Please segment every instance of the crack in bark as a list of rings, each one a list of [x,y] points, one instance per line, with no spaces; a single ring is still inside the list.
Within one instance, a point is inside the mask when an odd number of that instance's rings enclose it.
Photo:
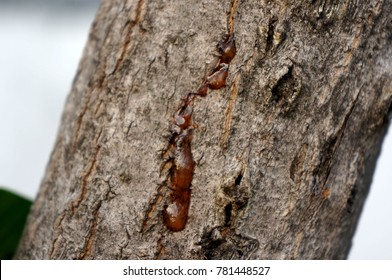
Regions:
[[[341,143],[347,123],[353,112],[360,94],[362,87],[361,87],[356,95],[348,112],[345,116],[343,122],[341,126],[338,130],[335,137],[336,139],[332,149],[332,153],[331,153],[327,168],[326,167],[327,172],[326,176],[322,184],[322,189],[325,190],[327,181],[328,181],[329,177],[332,167],[332,162],[336,152]]]
[[[270,51],[273,47],[273,39],[276,26],[278,19],[275,17],[273,17],[269,19],[269,21],[267,33],[266,44],[265,51],[266,53]]]
[[[244,215],[244,212],[248,205],[250,197],[250,189],[246,185],[242,184],[246,168],[246,165],[243,163],[240,170],[236,174],[230,182],[226,183],[222,186],[220,190],[222,193],[223,201],[218,199],[217,203],[217,207],[221,208],[222,206],[224,209],[224,225],[228,227],[233,226],[233,220],[237,220]]]
[[[79,115],[76,121],[76,130],[74,134],[75,136],[74,135],[73,145],[75,146],[78,138],[80,129],[81,129],[82,123],[83,118],[87,111],[89,106],[88,105],[88,104],[90,100],[91,95],[89,94],[87,94],[86,101],[85,100],[84,106],[81,113]]]
[[[95,208],[92,213],[93,218],[90,222],[89,230],[87,236],[87,241],[79,256],[79,259],[87,259],[91,254],[93,246],[93,243],[96,237],[97,230],[98,224],[97,219],[98,221],[98,213],[102,205],[102,200],[100,200]]]
[[[162,237],[158,239],[157,242],[156,246],[157,250],[156,250],[154,259],[156,260],[160,258],[160,256],[164,253],[165,249],[165,247],[162,243]]]
[[[157,190],[157,193],[155,197],[150,202],[148,207],[146,211],[145,212],[144,218],[141,229],[141,232],[145,232],[150,229],[153,225],[149,226],[148,222],[153,218],[154,213],[156,213],[158,205],[162,202],[164,195],[163,193],[164,185],[160,185]]]
[[[227,21],[228,35],[229,37],[233,35],[234,33],[234,16],[237,9],[238,4],[239,0],[233,0],[231,3],[228,20]]]
[[[325,205],[325,200],[316,200],[317,204],[313,201],[313,197],[310,197],[310,199],[307,207],[302,211],[302,215],[298,216],[298,220],[295,220],[295,222],[290,222],[287,224],[295,224],[300,225],[299,229],[296,232],[296,238],[292,248],[291,249],[291,254],[295,260],[297,257],[298,251],[301,245],[301,243],[303,239],[306,227],[308,227],[310,221],[311,223],[313,218],[309,218],[309,215],[313,217],[322,209],[323,205]],[[283,242],[286,237],[287,236],[281,236],[277,242],[277,247]],[[291,215],[292,209],[290,209],[288,215]],[[313,211],[313,214],[310,213]]]
[[[134,123],[134,121],[130,121],[130,122],[127,128],[126,137],[129,137],[129,134],[130,130],[132,127]]]
[[[178,77],[176,77],[174,83],[174,88],[172,94],[169,95],[167,99],[166,108],[165,114],[167,115],[169,110],[169,104],[173,97],[174,97],[175,93],[177,90],[177,85]]]
[[[56,245],[61,234],[62,234],[62,230],[61,226],[62,222],[64,219],[66,215],[66,211],[64,211],[56,220],[55,224],[55,228],[56,228],[60,231],[51,243],[52,246],[51,247],[49,254],[49,259],[52,259],[53,257],[54,252],[56,248]]]
[[[96,107],[96,110],[94,112],[94,116],[97,117],[97,115],[100,109],[102,104],[103,104],[103,100],[101,99]]]
[[[231,93],[227,109],[226,108],[225,118],[224,131],[222,136],[221,145],[223,148],[227,148],[227,143],[230,132],[232,115],[235,105],[236,99],[238,95],[238,86],[240,78],[240,74],[238,73],[237,73],[233,80],[231,89]]]
[[[103,88],[103,84],[106,80],[105,67],[106,69],[106,57],[102,58],[104,47],[101,46],[98,52],[97,59],[97,70],[95,74],[88,82],[88,86],[85,92],[86,100],[84,103],[84,106],[76,121],[76,127],[73,139],[73,145],[75,146],[77,141],[82,124],[83,119],[89,107],[88,105],[90,101],[92,93],[91,89],[95,88],[94,87],[94,83],[98,83],[98,88]],[[114,18],[110,23],[105,33],[104,37],[102,41],[104,46],[105,46],[109,39],[110,29],[111,31],[113,26],[116,19]],[[96,27],[96,22],[93,22],[89,36],[92,40],[97,41],[94,37],[95,33],[93,32]],[[73,83],[76,83],[77,78],[76,76]],[[99,108],[96,108],[95,114],[97,113]],[[109,11],[104,11],[107,12]]]
[[[125,54],[127,52],[129,45],[131,41],[131,33],[133,29],[136,25],[140,24],[143,19],[142,15],[145,10],[145,0],[138,0],[137,7],[136,6],[135,16],[133,20],[128,20],[125,25],[124,29],[126,29],[126,36],[123,44],[122,45],[121,53],[119,57],[116,62],[114,69],[111,74],[115,73],[118,69],[122,61],[124,60]]]
[[[74,209],[79,207],[82,200],[84,200],[86,196],[87,192],[87,187],[89,178],[95,168],[97,161],[98,156],[101,150],[101,147],[98,143],[96,147],[95,146],[95,151],[90,162],[91,162],[89,167],[85,173],[82,178],[82,192],[79,198],[71,204],[71,212],[74,212]],[[100,130],[97,139],[96,137],[96,142],[97,144],[102,134],[102,130]]]
[[[94,142],[96,142],[95,151],[90,161],[89,167],[81,179],[82,183],[82,190],[80,196],[75,200],[69,203],[68,208],[64,210],[55,223],[55,231],[57,231],[56,236],[52,243],[52,247],[49,254],[50,258],[52,258],[57,248],[59,248],[55,245],[59,242],[59,238],[62,232],[62,223],[69,212],[69,216],[75,214],[75,209],[79,207],[82,201],[86,198],[88,189],[87,186],[89,178],[94,170],[97,162],[98,156],[101,150],[101,146],[98,143],[102,135],[103,130],[100,130]]]
[[[303,143],[298,151],[295,156],[290,166],[290,178],[293,182],[298,183],[302,173],[303,169],[304,162],[308,151],[308,145],[307,143]]]

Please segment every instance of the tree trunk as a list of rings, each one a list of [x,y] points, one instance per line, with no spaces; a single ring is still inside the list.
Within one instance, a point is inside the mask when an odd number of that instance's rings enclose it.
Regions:
[[[194,1],[102,0],[72,90],[66,103],[57,141],[16,257],[22,259],[342,259],[347,256],[359,216],[370,185],[375,164],[391,113],[392,93],[392,1],[249,1],[232,0]]]

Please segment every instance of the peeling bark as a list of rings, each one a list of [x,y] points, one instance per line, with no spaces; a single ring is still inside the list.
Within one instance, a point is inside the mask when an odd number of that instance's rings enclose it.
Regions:
[[[370,185],[375,164],[392,110],[392,1],[236,1],[113,1],[103,0],[91,29],[87,45],[65,107],[57,140],[16,257],[20,259],[342,259],[347,256],[359,216]],[[190,127],[175,118],[189,93],[196,95],[192,102],[192,137],[185,138],[195,165],[190,182],[190,203],[185,228],[175,232],[164,226],[163,210],[168,206],[173,186],[173,164],[180,159],[165,153],[175,132],[169,128],[175,123],[183,132]],[[236,54],[229,63],[222,58],[222,42],[235,34]],[[204,86],[218,73],[226,86]]]

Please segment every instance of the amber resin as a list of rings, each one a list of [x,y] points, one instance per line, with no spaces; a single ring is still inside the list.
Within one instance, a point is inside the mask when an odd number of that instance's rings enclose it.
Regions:
[[[196,93],[188,93],[183,100],[180,109],[174,114],[172,123],[170,127],[171,136],[168,148],[165,153],[169,152],[170,157],[167,161],[171,162],[169,173],[169,178],[167,178],[168,189],[167,202],[163,210],[163,221],[166,227],[173,232],[177,232],[184,229],[187,222],[191,196],[191,187],[195,166],[191,147],[193,126],[192,117],[193,110],[192,107],[193,100],[197,96],[205,97],[208,93],[208,89],[215,90],[225,87],[228,74],[229,64],[235,56],[236,52],[235,40],[233,34],[225,40],[218,44],[218,50],[220,54],[219,60],[214,70],[208,77],[203,80],[202,84]]]
[[[173,122],[170,129],[172,135],[168,150],[172,153],[170,158],[171,164],[168,181],[169,186],[168,197],[168,204],[164,206],[163,215],[164,224],[165,224],[167,228],[175,232],[184,229],[187,221],[191,190],[190,191],[191,182],[192,182],[195,164],[191,150],[192,126],[192,102],[195,94],[189,93],[183,101],[182,107],[180,109],[173,117]]]

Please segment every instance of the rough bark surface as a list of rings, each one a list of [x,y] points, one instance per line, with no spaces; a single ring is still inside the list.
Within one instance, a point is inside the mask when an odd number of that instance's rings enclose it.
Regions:
[[[301,1],[209,0],[195,1],[103,0],[96,16],[72,90],[66,103],[57,141],[37,198],[33,207],[17,257],[24,259],[344,259],[347,255],[360,213],[369,188],[375,164],[391,113],[392,93],[392,1],[317,1]],[[238,52],[231,62],[225,88],[209,91],[205,97],[197,96],[193,104],[193,137],[190,145],[195,163],[188,220],[184,230],[172,232],[163,225],[162,211],[167,201],[167,173],[162,155],[169,143],[171,135],[169,128],[173,117],[187,93],[196,91],[215,66],[219,55],[217,46],[230,32],[234,33]]]

